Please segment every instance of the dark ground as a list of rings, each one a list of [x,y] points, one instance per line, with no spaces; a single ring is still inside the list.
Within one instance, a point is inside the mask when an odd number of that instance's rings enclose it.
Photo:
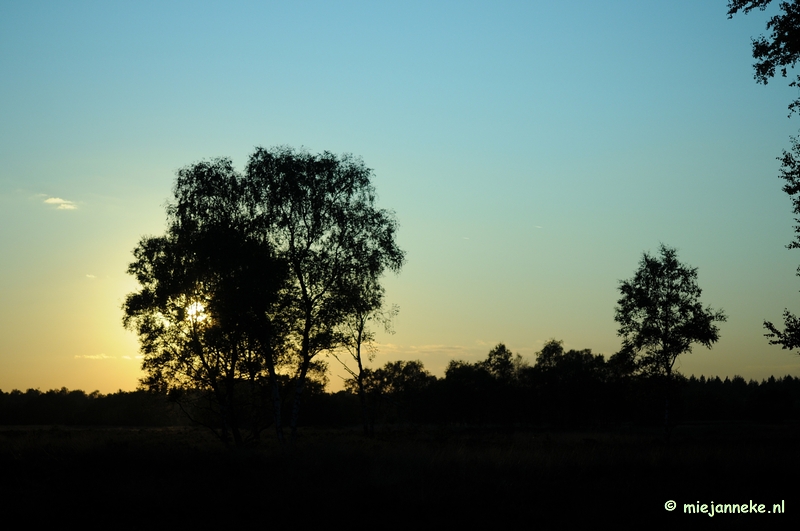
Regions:
[[[545,529],[575,521],[588,524],[611,522],[658,528],[785,528],[800,521],[800,426],[792,424],[707,423],[677,426],[668,444],[658,428],[620,427],[590,431],[552,431],[548,429],[439,427],[376,428],[376,438],[365,440],[358,430],[302,430],[297,446],[291,451],[280,451],[269,431],[260,445],[242,450],[227,450],[213,435],[199,428],[118,428],[0,427],[0,491],[5,522],[17,512],[28,526],[40,521],[117,529],[189,528],[213,524],[262,528],[320,522],[330,527],[389,528],[423,525],[483,524]],[[768,510],[783,500],[786,514],[684,514],[683,503],[747,503],[752,501]],[[678,503],[671,513],[663,506],[670,499]]]

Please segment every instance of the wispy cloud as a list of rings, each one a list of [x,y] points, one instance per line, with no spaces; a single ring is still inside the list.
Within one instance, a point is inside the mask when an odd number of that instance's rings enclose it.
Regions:
[[[70,210],[77,209],[77,205],[73,202],[56,197],[50,197],[46,199],[45,198],[44,203],[48,204],[57,205],[57,209]]]
[[[93,279],[97,278],[96,277],[95,275],[91,274],[85,274],[86,278]]]
[[[425,345],[401,345],[393,343],[383,343],[377,342],[373,345],[378,355],[393,358],[404,358],[408,359],[419,358],[426,358],[432,355],[444,355],[451,358],[468,355],[473,351],[477,351],[479,349],[456,345],[431,344]]]
[[[76,355],[75,358],[90,359],[111,359],[115,357],[113,356],[109,356],[103,353],[96,355]]]

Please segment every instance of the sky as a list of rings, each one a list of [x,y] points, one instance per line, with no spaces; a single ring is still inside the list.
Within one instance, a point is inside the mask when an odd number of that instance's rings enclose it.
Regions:
[[[165,209],[177,169],[211,157],[229,157],[240,170],[256,147],[286,145],[315,152],[353,153],[372,169],[380,207],[395,211],[406,262],[400,274],[386,276],[387,303],[400,306],[392,334],[379,333],[375,367],[394,360],[418,360],[439,377],[451,360],[479,361],[500,341],[530,362],[549,338],[608,357],[621,347],[614,316],[620,281],[632,277],[644,252],[656,253],[660,243],[677,248],[680,261],[697,268],[703,303],[728,314],[712,350],[699,346],[679,358],[677,367],[684,375],[742,376],[749,380],[800,374],[800,356],[767,343],[763,320],[781,324],[784,307],[800,313],[800,252],[785,249],[793,235],[792,205],[778,176],[779,156],[800,128],[800,117],[787,118],[787,106],[799,94],[782,78],[761,86],[753,80],[751,38],[761,35],[772,10],[727,18],[726,2],[545,1],[265,2],[0,2],[0,390],[68,388],[110,392],[134,389],[141,376],[137,337],[122,327],[122,301],[138,284],[125,272],[140,238],[164,233]],[[341,369],[331,371],[331,390],[341,388]]]

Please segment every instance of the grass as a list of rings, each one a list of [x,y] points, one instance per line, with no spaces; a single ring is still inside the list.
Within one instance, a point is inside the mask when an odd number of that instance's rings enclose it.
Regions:
[[[594,431],[444,427],[413,427],[378,430],[374,439],[364,439],[357,430],[303,429],[295,449],[282,451],[267,433],[259,446],[229,452],[208,432],[194,428],[126,429],[7,428],[0,430],[0,463],[5,477],[1,496],[13,509],[34,514],[43,506],[59,508],[65,520],[77,514],[89,519],[117,518],[115,527],[153,528],[156,513],[164,527],[213,521],[234,524],[255,515],[262,519],[351,519],[355,522],[421,522],[431,518],[446,522],[539,522],[578,519],[586,521],[620,520],[667,526],[685,525],[701,516],[681,514],[683,503],[742,503],[752,499],[760,503],[787,502],[786,515],[717,515],[727,527],[762,525],[792,518],[796,501],[791,485],[800,470],[796,454],[800,433],[797,426],[763,426],[744,424],[697,424],[677,427],[670,443],[664,444],[659,430],[641,428]],[[678,511],[665,512],[664,503],[673,498],[679,505]]]

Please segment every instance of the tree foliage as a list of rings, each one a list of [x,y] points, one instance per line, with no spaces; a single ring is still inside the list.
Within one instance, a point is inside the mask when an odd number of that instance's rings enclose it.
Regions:
[[[771,32],[768,38],[763,36],[752,40],[753,58],[757,61],[754,65],[756,81],[765,85],[779,70],[782,77],[788,77],[788,68],[793,68],[800,57],[800,2],[793,0],[780,2],[779,7],[781,12],[768,20],[765,28]],[[728,18],[739,12],[746,14],[755,9],[764,10],[773,0],[728,0]],[[790,115],[800,109],[800,97],[789,104]],[[793,87],[800,87],[800,74],[789,85]]]
[[[621,296],[617,304],[615,319],[619,324],[618,335],[623,338],[622,351],[633,353],[637,359],[637,367],[645,373],[670,376],[678,356],[691,351],[693,343],[699,343],[708,348],[719,339],[719,328],[713,323],[726,321],[726,315],[709,307],[704,308],[699,300],[702,291],[697,284],[697,269],[683,265],[677,260],[677,250],[661,244],[658,257],[644,253],[634,277],[620,282]]]
[[[252,435],[256,437],[264,422],[259,406],[262,385],[274,371],[274,351],[280,336],[280,323],[271,318],[285,281],[285,269],[266,241],[255,238],[245,230],[247,218],[241,179],[226,158],[191,165],[179,171],[173,191],[174,199],[168,206],[168,228],[164,236],[143,238],[134,250],[135,259],[128,269],[142,287],[139,291],[128,295],[123,306],[125,326],[137,332],[143,356],[142,367],[146,376],[140,381],[147,390],[168,392],[196,406],[206,403],[212,417],[220,419],[223,439],[230,433],[236,444],[242,444],[241,426],[248,424]]]
[[[783,190],[791,197],[794,216],[800,216],[800,140],[796,137],[792,137],[792,151],[784,151],[779,160],[781,160],[780,177],[786,181]],[[800,320],[786,308],[783,315],[784,319],[784,330],[780,330],[771,321],[765,321],[764,326],[768,332],[764,335],[769,338],[769,344],[780,345],[785,349],[791,350],[800,348]],[[800,217],[795,217],[796,224],[794,229],[795,239],[787,245],[788,249],[800,248]],[[800,266],[796,272],[800,277]]]
[[[353,298],[350,304],[352,310],[344,319],[341,325],[342,352],[331,351],[331,355],[338,361],[350,375],[357,391],[361,405],[363,430],[366,436],[372,436],[374,431],[374,404],[368,403],[374,401],[374,394],[368,393],[366,380],[369,370],[365,366],[365,361],[372,361],[377,350],[375,346],[375,333],[369,325],[374,322],[381,324],[387,333],[394,333],[392,321],[399,311],[398,306],[394,305],[389,310],[384,310],[384,290],[376,278],[367,275],[352,279],[353,289],[349,290]],[[350,367],[353,362],[355,367]]]
[[[247,164],[247,176],[254,216],[260,229],[288,266],[291,286],[286,291],[293,314],[290,320],[290,338],[297,365],[292,421],[293,435],[296,431],[300,402],[308,369],[313,358],[323,351],[331,351],[348,342],[341,329],[342,324],[355,314],[367,315],[382,302],[381,291],[376,287],[379,278],[387,270],[398,272],[404,262],[404,254],[395,241],[397,225],[393,212],[375,207],[376,195],[371,181],[372,173],[360,159],[347,155],[339,157],[327,152],[317,155],[286,148],[265,149],[257,148]]]
[[[314,358],[320,353],[351,344],[352,338],[344,332],[356,321],[370,319],[384,302],[380,278],[386,270],[399,271],[405,256],[395,242],[397,223],[392,212],[377,208],[371,170],[354,156],[315,155],[286,148],[255,149],[243,175],[236,172],[227,158],[198,163],[178,171],[173,200],[167,207],[168,228],[164,236],[143,238],[134,251],[135,260],[129,269],[143,288],[126,299],[124,325],[138,333],[143,354],[144,386],[205,399],[221,420],[224,434],[230,428],[238,445],[241,404],[248,388],[251,395],[262,396],[269,382],[276,430],[282,441],[280,391],[287,367],[293,378],[292,409],[292,434],[296,429],[300,401],[309,377],[317,379],[325,364]]]
[[[772,31],[769,40],[762,36],[757,40],[753,39],[753,57],[758,60],[754,66],[756,72],[755,77],[757,81],[766,84],[769,78],[773,78],[778,67],[782,76],[787,77],[788,68],[795,66],[800,56],[800,2],[794,0],[790,2],[781,2],[779,6],[781,13],[770,18],[767,24],[767,29]],[[795,216],[800,216],[800,145],[797,137],[792,137],[792,151],[784,150],[781,158],[780,177],[786,181],[783,189],[791,198]],[[781,330],[771,322],[765,320],[766,336],[771,344],[780,345],[785,349],[791,350],[800,348],[800,319],[786,308],[783,315],[785,328]],[[748,13],[755,9],[764,10],[773,0],[728,0],[729,18],[738,12]],[[791,249],[800,247],[800,218],[795,217],[795,239],[787,247]],[[790,114],[800,108],[800,97],[789,104]],[[800,88],[800,75],[789,85]],[[800,267],[797,273],[800,277]]]
[[[502,343],[500,343],[490,351],[486,359],[480,364],[484,369],[497,380],[504,382],[509,382],[516,377],[517,370],[522,362],[519,355],[515,358],[512,352]]]
[[[420,360],[387,362],[384,366],[376,369],[365,368],[361,374],[360,383],[358,378],[348,379],[345,384],[348,391],[368,398],[370,407],[369,432],[373,431],[374,416],[380,415],[382,419],[392,421],[410,421],[417,420],[421,411],[428,409],[431,404],[427,402],[427,392],[436,380],[424,367]]]
[[[529,372],[527,385],[535,388],[540,419],[559,424],[567,424],[588,422],[591,418],[600,418],[609,412],[604,410],[608,402],[608,372],[604,356],[593,354],[590,349],[564,351],[563,341],[550,338],[536,355],[536,363]]]
[[[544,344],[542,350],[537,353],[536,358],[536,366],[542,369],[554,368],[563,355],[563,341],[552,338]]]

